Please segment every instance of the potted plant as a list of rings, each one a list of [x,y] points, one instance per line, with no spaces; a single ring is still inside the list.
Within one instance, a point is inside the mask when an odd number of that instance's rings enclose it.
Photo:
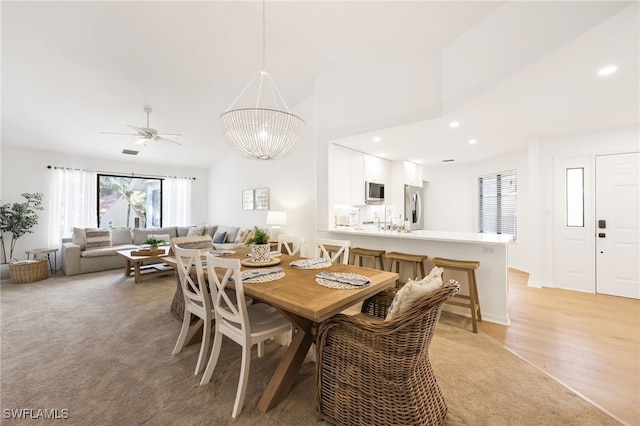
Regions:
[[[2,246],[3,263],[7,263],[7,259],[12,259],[16,241],[22,236],[27,233],[33,233],[32,229],[38,222],[38,216],[35,210],[43,210],[42,203],[43,193],[24,193],[20,195],[27,200],[22,203],[5,204],[0,206],[0,242]],[[8,258],[5,246],[5,233],[8,232],[12,234],[9,254]]]
[[[251,237],[246,240],[245,244],[251,247],[251,253],[253,262],[268,262],[270,259],[270,251],[269,236],[266,231],[261,229],[256,226]]]
[[[159,252],[159,247],[158,249],[159,244],[162,244],[166,242],[165,240],[159,240],[154,237],[147,237],[144,243],[149,245],[150,247],[149,248],[150,254],[155,254]]]

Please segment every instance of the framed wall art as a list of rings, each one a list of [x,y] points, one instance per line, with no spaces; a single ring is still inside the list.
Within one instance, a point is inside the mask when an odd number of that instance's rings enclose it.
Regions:
[[[269,188],[259,188],[254,190],[254,208],[257,210],[269,210]]]
[[[254,190],[252,189],[242,190],[242,206],[243,210],[254,210]]]

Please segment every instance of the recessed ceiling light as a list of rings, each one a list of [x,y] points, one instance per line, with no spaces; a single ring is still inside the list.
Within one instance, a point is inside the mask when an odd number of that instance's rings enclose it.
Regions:
[[[379,142],[381,141],[381,137],[377,136],[373,138],[374,143],[375,142]]]
[[[451,121],[453,122],[450,122],[449,127],[451,128],[455,128],[459,127],[459,122],[455,121]]]
[[[617,67],[617,66],[612,65],[601,68],[598,72],[598,75],[601,76],[605,76],[610,75],[616,72],[618,68]]]
[[[471,139],[467,142],[470,144],[476,144],[477,142],[477,140],[475,139]]]

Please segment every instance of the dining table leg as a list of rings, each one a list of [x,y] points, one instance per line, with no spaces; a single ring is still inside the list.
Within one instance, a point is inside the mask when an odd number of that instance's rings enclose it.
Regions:
[[[280,312],[291,321],[296,331],[292,337],[291,343],[285,352],[277,368],[269,382],[257,406],[258,410],[264,413],[277,405],[287,397],[303,363],[309,349],[315,340],[314,331],[314,323],[307,319],[285,311]]]

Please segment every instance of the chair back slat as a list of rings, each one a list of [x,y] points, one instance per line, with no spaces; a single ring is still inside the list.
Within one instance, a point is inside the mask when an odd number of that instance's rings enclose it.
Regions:
[[[304,237],[295,235],[279,235],[278,240],[278,252],[282,252],[283,246],[288,254],[294,256],[300,256],[304,245],[305,239]]]
[[[210,285],[212,302],[216,317],[216,321],[222,321],[228,323],[232,323],[230,327],[237,330],[240,334],[250,334],[248,315],[245,299],[241,273],[241,265],[239,259],[225,259],[207,252],[206,257],[207,272],[210,283],[214,283],[216,285]],[[230,297],[226,289],[232,290],[236,296],[235,301]],[[217,274],[221,272],[222,278]],[[233,324],[237,325],[235,328]]]
[[[333,262],[337,262],[340,258],[343,264],[348,264],[350,241],[348,240],[331,239],[321,238],[314,238],[312,241],[312,256],[325,258],[330,260]]]
[[[178,273],[185,300],[185,303],[192,303],[198,306],[209,309],[211,305],[207,286],[200,284],[205,282],[204,277],[204,270],[202,265],[201,250],[195,249],[185,249],[178,246],[174,246],[174,250]],[[193,274],[195,268],[195,280]]]

